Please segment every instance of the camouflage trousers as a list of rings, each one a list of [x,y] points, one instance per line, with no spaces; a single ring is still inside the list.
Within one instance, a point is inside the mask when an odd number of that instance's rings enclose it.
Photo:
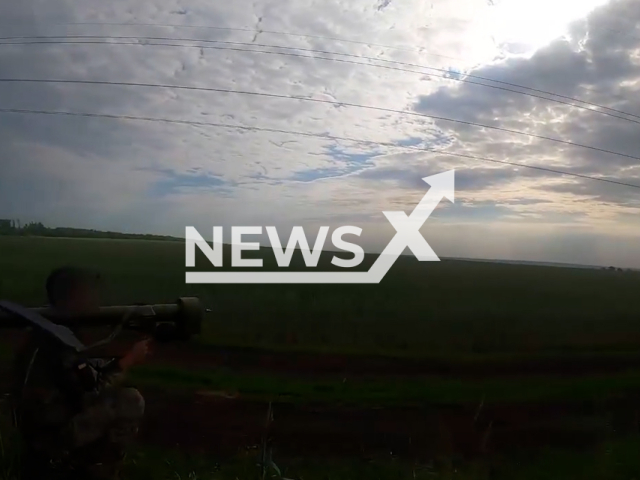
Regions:
[[[112,480],[117,478],[119,467],[124,455],[124,448],[134,440],[144,413],[145,405],[144,399],[135,388],[115,388],[104,391],[96,398],[89,400],[82,411],[74,415],[63,430],[61,441],[68,446],[68,455],[63,459],[54,461],[34,458],[27,460],[26,471],[23,467],[23,480],[39,479],[73,480],[77,479],[92,480]]]
[[[144,414],[145,402],[138,390],[132,388],[108,389],[85,407],[82,412],[75,415],[70,422],[69,431],[73,447],[80,448],[89,445],[105,436],[111,443],[124,445],[132,441],[137,433],[139,424]]]

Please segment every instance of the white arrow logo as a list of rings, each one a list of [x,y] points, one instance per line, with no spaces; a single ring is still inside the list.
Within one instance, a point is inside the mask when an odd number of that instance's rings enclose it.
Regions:
[[[439,258],[421,234],[420,229],[444,197],[454,203],[454,169],[443,173],[423,178],[431,187],[408,217],[404,211],[389,211],[383,213],[396,230],[396,234],[368,271],[362,272],[186,272],[186,283],[234,283],[271,284],[316,283],[320,284],[333,283],[341,284],[354,283],[379,283],[407,246],[419,261],[439,261]]]

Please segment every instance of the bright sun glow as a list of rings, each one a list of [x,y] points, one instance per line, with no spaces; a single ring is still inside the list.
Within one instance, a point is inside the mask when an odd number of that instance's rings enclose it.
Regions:
[[[570,23],[585,17],[597,7],[606,4],[609,0],[493,0],[493,6],[486,7],[485,14],[478,24],[479,28],[487,35],[493,38],[497,45],[511,44],[525,50],[521,53],[531,53],[565,34]]]

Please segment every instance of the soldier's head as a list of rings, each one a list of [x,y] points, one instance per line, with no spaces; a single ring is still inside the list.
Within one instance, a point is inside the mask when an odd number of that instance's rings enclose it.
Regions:
[[[72,314],[89,313],[100,306],[99,291],[100,276],[97,274],[84,269],[73,267],[62,267],[52,271],[47,280],[46,285],[47,294],[50,305],[59,310]]]

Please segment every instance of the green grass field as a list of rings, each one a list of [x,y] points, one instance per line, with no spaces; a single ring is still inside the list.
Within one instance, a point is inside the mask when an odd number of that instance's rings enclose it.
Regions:
[[[552,362],[567,356],[636,358],[640,344],[640,273],[451,261],[420,263],[411,257],[401,258],[380,285],[185,285],[184,245],[179,242],[99,239],[19,237],[0,237],[0,297],[32,306],[45,304],[44,280],[51,269],[64,264],[84,265],[100,271],[105,277],[105,304],[170,302],[181,296],[198,296],[212,312],[207,318],[203,335],[196,341],[207,346],[253,346],[276,350],[295,350],[445,359],[456,363],[509,362],[519,358],[545,358]],[[336,378],[296,378],[271,374],[244,374],[225,370],[185,369],[168,366],[147,366],[134,372],[134,382],[173,389],[227,389],[240,391],[243,397],[268,401],[345,403],[360,405],[403,405],[415,403],[531,402],[601,399],[613,394],[640,391],[640,371],[555,379],[541,377],[468,379],[442,378],[396,380],[377,378],[342,381]],[[281,466],[285,478],[316,480],[429,478],[470,480],[491,479],[640,479],[640,463],[636,454],[640,438],[633,436],[613,439],[589,452],[546,451],[529,458],[509,458],[491,463],[416,465],[389,458],[369,462],[307,459],[289,459]],[[134,452],[127,462],[133,478],[172,478],[249,480],[261,478],[252,453],[220,466],[213,459],[146,448]],[[1,445],[3,478],[11,480],[11,454],[4,432]],[[277,269],[268,251],[262,253],[267,268]],[[208,269],[204,256],[200,254],[198,270]],[[293,269],[302,268],[302,259],[294,256]],[[327,265],[329,258],[322,258],[320,268]]]
[[[640,347],[640,273],[451,261],[421,263],[410,257],[400,259],[380,285],[185,285],[184,244],[158,241],[14,237],[0,237],[0,297],[30,305],[45,304],[44,280],[54,266],[70,263],[92,267],[102,272],[106,279],[105,301],[109,303],[149,302],[167,302],[184,295],[198,295],[213,312],[208,318],[202,342],[218,345],[244,345],[279,348],[287,345],[292,333],[295,337],[295,348],[418,356],[514,353],[579,350],[624,350]],[[265,252],[265,268],[275,265],[275,261]],[[207,269],[206,259],[199,255],[198,270]],[[301,267],[301,259],[294,255],[293,268]],[[319,265],[327,265],[327,257]]]
[[[213,312],[207,316],[203,335],[195,341],[214,347],[240,345],[282,350],[359,353],[439,359],[455,365],[501,364],[531,359],[562,363],[563,358],[637,360],[640,355],[640,304],[635,293],[640,291],[640,273],[451,261],[420,263],[410,257],[400,259],[380,285],[186,285],[184,281],[184,244],[164,241],[0,236],[0,297],[30,305],[46,303],[43,284],[50,269],[63,264],[78,264],[96,269],[105,275],[105,303],[166,302],[184,295],[198,295]],[[511,379],[490,379],[472,382],[455,379],[433,379],[428,382],[406,381],[400,384],[379,379],[341,384],[342,379],[306,380],[266,376],[148,367],[138,375],[137,381],[183,387],[241,390],[247,395],[266,399],[283,398],[298,402],[320,397],[358,403],[445,402],[462,403],[482,397],[516,401],[549,400],[567,396],[575,398],[624,390],[640,391],[640,371],[630,371],[611,376],[556,380],[544,378],[523,378],[516,389]],[[267,252],[261,252],[267,268],[275,269],[275,260]],[[207,269],[206,258],[198,256],[198,269]],[[302,266],[302,259],[294,256],[293,269]]]

